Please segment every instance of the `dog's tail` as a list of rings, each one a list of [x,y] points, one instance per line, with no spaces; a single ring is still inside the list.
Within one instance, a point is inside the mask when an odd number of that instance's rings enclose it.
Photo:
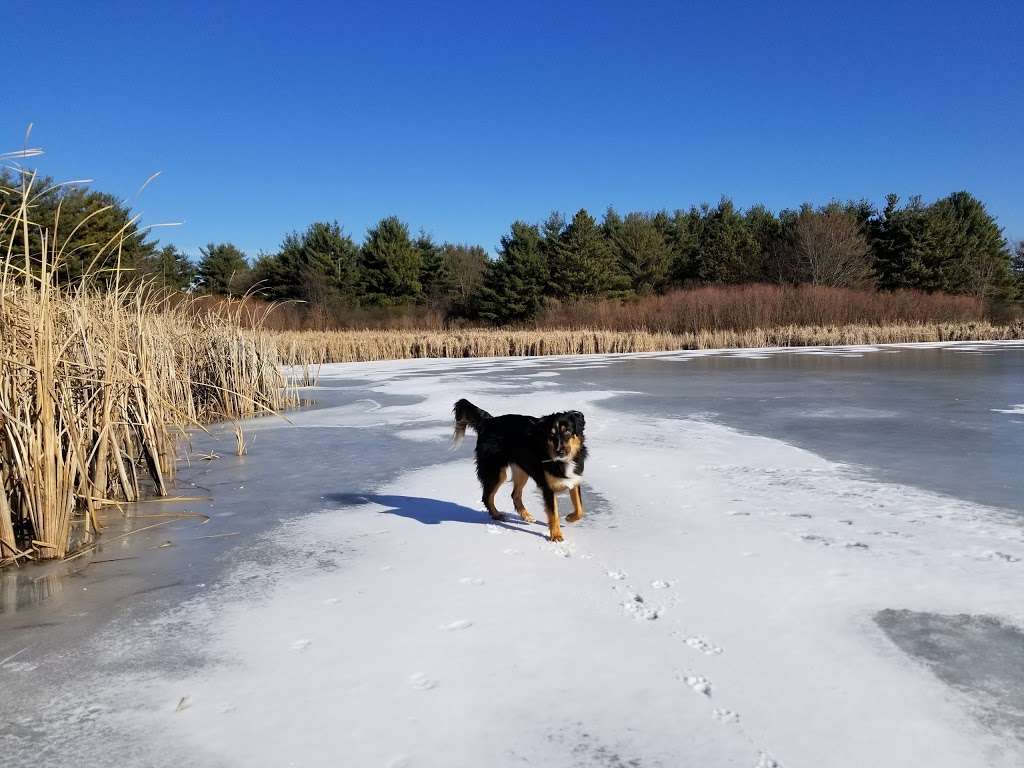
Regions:
[[[491,414],[477,407],[465,399],[460,399],[455,404],[453,409],[454,419],[453,448],[463,440],[467,426],[478,432],[481,424],[491,418]]]

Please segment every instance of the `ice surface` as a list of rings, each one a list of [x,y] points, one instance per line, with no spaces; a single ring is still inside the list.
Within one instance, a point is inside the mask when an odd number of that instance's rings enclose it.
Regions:
[[[0,646],[0,752],[12,764],[225,766],[1020,766],[1023,735],[1013,719],[995,715],[1019,706],[1024,536],[1018,519],[1005,511],[926,487],[884,481],[783,441],[740,431],[711,419],[674,418],[664,407],[642,413],[619,404],[621,390],[633,388],[670,370],[684,389],[696,368],[677,374],[673,360],[637,356],[633,387],[622,372],[622,358],[588,359],[586,372],[571,374],[560,361],[412,361],[323,367],[323,396],[349,393],[334,404],[296,414],[294,427],[263,420],[250,456],[202,468],[215,513],[232,498],[230,522],[253,515],[239,537],[217,540],[221,554],[212,565],[188,544],[148,553],[178,560],[178,580],[197,552],[201,574],[168,605],[149,596],[120,603],[122,613],[81,641],[38,651],[34,638],[58,636],[75,600],[63,599],[61,614],[46,616],[47,603],[0,618],[59,625],[16,631],[17,647]],[[457,396],[493,411],[537,412],[579,407],[588,415],[588,462],[584,494],[589,514],[578,524],[563,524],[566,542],[554,546],[544,538],[545,526],[492,520],[482,511],[472,465],[472,438],[450,453],[441,429]],[[772,360],[693,355],[688,366],[724,364],[722,382]],[[796,365],[858,366],[880,352],[863,349],[864,359],[805,356]],[[558,388],[513,386],[517,374],[553,370]],[[979,411],[1020,401],[1007,394],[973,403]],[[511,513],[510,485],[499,493],[499,508]],[[954,358],[987,364],[1001,355]],[[526,503],[538,515],[539,499],[531,490]],[[583,386],[573,376],[591,376],[596,386]]]

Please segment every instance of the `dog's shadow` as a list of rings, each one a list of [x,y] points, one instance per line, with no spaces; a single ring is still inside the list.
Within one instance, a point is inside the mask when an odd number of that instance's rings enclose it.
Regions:
[[[397,495],[340,493],[325,495],[326,499],[337,503],[344,507],[362,505],[372,503],[386,507],[380,514],[393,514],[412,519],[427,525],[435,525],[445,522],[453,522],[484,525],[489,524],[545,538],[544,534],[536,530],[532,530],[529,524],[516,517],[507,516],[502,520],[494,520],[484,511],[474,509],[452,502],[429,498]]]

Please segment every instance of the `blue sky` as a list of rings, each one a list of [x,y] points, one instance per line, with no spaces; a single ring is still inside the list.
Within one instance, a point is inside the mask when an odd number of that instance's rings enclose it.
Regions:
[[[540,220],[550,211],[672,209],[729,195],[743,208],[761,201],[773,209],[861,196],[880,204],[888,191],[934,198],[964,188],[983,199],[1012,239],[1024,237],[1024,2],[560,3],[137,3],[58,3],[17,1],[5,9],[0,149],[19,149],[26,124],[34,122],[33,143],[47,150],[38,167],[59,179],[93,178],[97,187],[130,200],[151,172],[163,173],[136,202],[148,223],[182,221],[184,226],[158,234],[193,254],[207,241],[232,241],[251,254],[275,248],[284,233],[319,219],[336,219],[358,239],[380,217],[393,214],[443,240],[478,243],[492,250],[513,219]]]

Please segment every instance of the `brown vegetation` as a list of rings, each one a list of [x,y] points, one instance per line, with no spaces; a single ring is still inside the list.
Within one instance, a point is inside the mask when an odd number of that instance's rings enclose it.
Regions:
[[[147,493],[166,495],[174,471],[178,444],[189,425],[279,410],[297,402],[294,390],[285,386],[273,337],[257,328],[241,330],[236,318],[191,311],[186,303],[173,306],[141,287],[123,288],[116,273],[104,275],[104,289],[90,287],[90,278],[71,291],[55,284],[66,240],[55,222],[39,234],[40,251],[6,252],[0,260],[0,562],[64,557],[71,546],[91,540],[101,526],[97,512],[104,506],[137,500]],[[33,228],[31,179],[15,204],[0,205],[0,228]],[[121,245],[115,240],[97,247],[117,251]]]
[[[986,318],[985,305],[979,298],[912,291],[880,292],[805,285],[795,287],[755,284],[729,287],[704,287],[624,302],[608,300],[585,302],[549,307],[536,324],[543,329],[596,328],[621,331],[643,330],[652,332],[689,333],[723,330],[737,331],[786,326],[809,326],[884,325],[976,322]]]
[[[281,360],[304,369],[298,378],[310,381],[315,377],[315,366],[327,362],[348,362],[433,357],[451,358],[591,354],[750,347],[776,347],[1015,339],[1024,338],[1024,321],[1001,326],[979,322],[905,323],[882,325],[781,326],[740,330],[707,330],[674,334],[662,332],[587,330],[502,330],[480,329],[444,331],[374,331],[290,332],[277,334]]]
[[[751,285],[702,287],[624,300],[609,299],[566,303],[550,302],[537,321],[520,329],[565,330],[586,329],[682,333],[709,330],[740,330],[788,325],[881,325],[907,323],[972,322],[991,318],[992,310],[978,297],[906,290],[885,292],[806,285],[799,286]],[[454,323],[437,308],[422,306],[336,308],[332,313],[294,301],[274,305],[254,296],[239,300],[203,295],[187,302],[189,307],[239,319],[241,323],[278,331],[394,330],[426,330],[439,331],[471,327],[464,319]]]

